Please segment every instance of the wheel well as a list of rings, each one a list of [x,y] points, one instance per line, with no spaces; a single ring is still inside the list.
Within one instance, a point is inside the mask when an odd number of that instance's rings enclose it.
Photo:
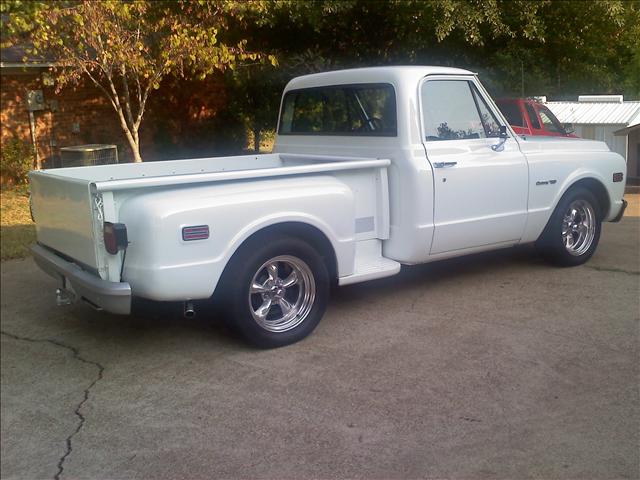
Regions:
[[[581,187],[585,188],[592,192],[596,198],[599,204],[600,212],[602,219],[606,218],[610,208],[610,201],[608,193],[604,185],[598,180],[591,178],[584,178],[572,184],[568,191],[574,188]]]
[[[286,235],[298,238],[310,244],[322,257],[324,261],[331,279],[337,279],[337,261],[332,244],[323,232],[317,228],[311,225],[299,222],[285,222],[277,224],[271,225],[256,232],[243,241],[236,251],[248,242],[262,239],[266,239],[275,235]]]

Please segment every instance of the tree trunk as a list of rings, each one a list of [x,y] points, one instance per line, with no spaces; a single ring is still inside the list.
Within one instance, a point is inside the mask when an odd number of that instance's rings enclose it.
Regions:
[[[131,147],[134,158],[134,162],[137,163],[141,163],[142,161],[141,155],[140,154],[139,145],[134,146]]]
[[[261,139],[260,134],[260,129],[254,127],[253,131],[254,137],[254,152],[259,153],[260,151],[260,143]]]
[[[139,139],[136,131],[132,136],[129,132],[125,132],[133,157],[135,163],[141,163],[142,161],[140,150]]]

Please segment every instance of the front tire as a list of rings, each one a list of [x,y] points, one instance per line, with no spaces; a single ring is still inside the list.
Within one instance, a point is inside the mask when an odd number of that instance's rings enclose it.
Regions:
[[[576,187],[568,191],[560,200],[541,236],[536,243],[537,248],[546,259],[560,266],[576,266],[585,263],[594,253],[598,245],[601,232],[601,223],[602,215],[598,201],[590,191],[581,187]]]
[[[329,275],[323,259],[313,247],[298,238],[286,236],[251,239],[236,252],[220,281],[222,288],[221,300],[226,321],[250,343],[261,348],[275,348],[300,341],[313,331],[324,314],[329,296]]]

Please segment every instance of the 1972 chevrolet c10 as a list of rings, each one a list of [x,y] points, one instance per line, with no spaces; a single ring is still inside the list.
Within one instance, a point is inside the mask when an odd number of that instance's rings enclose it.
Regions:
[[[193,315],[193,300],[211,298],[223,308],[224,315],[251,343],[264,347],[283,346],[310,335],[324,314],[332,281],[345,285],[398,274],[402,264],[417,264],[535,241],[543,255],[559,265],[572,266],[586,262],[597,247],[603,221],[618,221],[624,213],[624,159],[601,142],[580,139],[517,137],[475,75],[463,69],[417,66],[367,68],[329,72],[294,78],[283,93],[274,152],[269,154],[57,169],[31,172],[31,201],[38,237],[32,254],[42,269],[59,279],[58,300],[82,299],[95,307],[119,314],[130,314],[132,295],[159,301],[184,301],[186,315]]]

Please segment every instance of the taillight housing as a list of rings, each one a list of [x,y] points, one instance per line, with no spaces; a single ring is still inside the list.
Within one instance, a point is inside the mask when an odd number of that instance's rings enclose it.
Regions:
[[[119,223],[104,222],[103,229],[103,235],[105,247],[108,253],[115,255],[118,251],[126,249],[128,243],[127,230],[125,224]]]

